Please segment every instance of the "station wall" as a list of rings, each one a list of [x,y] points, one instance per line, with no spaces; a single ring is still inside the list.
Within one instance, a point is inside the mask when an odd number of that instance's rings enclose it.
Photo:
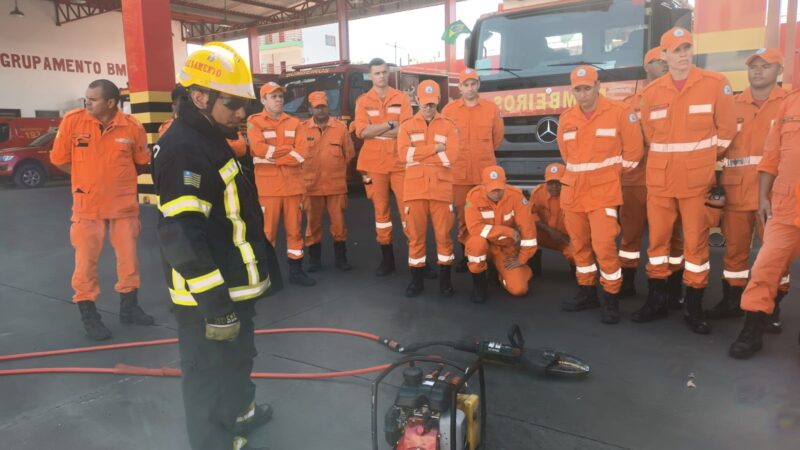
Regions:
[[[39,1],[20,4],[26,17],[16,18],[8,15],[7,11],[0,9],[0,110],[21,110],[22,117],[35,117],[38,111],[58,111],[61,115],[72,109],[82,107],[82,101],[87,85],[95,79],[104,78],[111,80],[121,88],[127,87],[127,70],[121,12],[112,12],[57,26],[53,4],[49,2]],[[175,64],[181,64],[186,56],[186,44],[181,39],[179,22],[172,21]]]

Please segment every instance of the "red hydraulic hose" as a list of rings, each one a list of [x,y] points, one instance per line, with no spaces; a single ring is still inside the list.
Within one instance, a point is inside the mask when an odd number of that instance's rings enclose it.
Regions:
[[[0,370],[0,376],[43,374],[60,373],[103,374],[168,377],[181,377],[181,370],[172,368],[149,368],[118,364],[113,368],[79,367],[55,367]],[[72,354],[121,349],[135,348],[171,344],[177,343],[177,339],[167,339],[124,343],[78,348],[74,348],[0,356],[0,362]],[[354,376],[384,371],[391,364],[384,364],[365,368],[343,371],[319,373],[279,373],[253,372],[250,377],[261,379],[325,379]],[[296,333],[316,333],[339,334],[359,337],[381,343],[394,350],[398,343],[373,334],[344,329],[328,328],[284,328],[282,329],[259,329],[254,332],[258,335]]]

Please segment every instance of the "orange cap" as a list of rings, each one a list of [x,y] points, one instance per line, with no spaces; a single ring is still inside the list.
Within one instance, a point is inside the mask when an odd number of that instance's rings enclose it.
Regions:
[[[310,93],[308,97],[309,102],[311,107],[315,107],[323,105],[328,106],[327,96],[324,91],[315,91]]]
[[[440,99],[440,89],[438,83],[432,80],[425,80],[420,82],[417,89],[417,94],[418,102],[420,106],[432,103],[438,104]]]
[[[259,93],[261,98],[275,91],[280,89],[281,91],[285,92],[286,90],[276,82],[270,81],[262,86]]]
[[[503,168],[496,165],[486,167],[482,172],[482,183],[488,191],[504,188],[506,181],[506,176]]]
[[[650,49],[645,55],[643,63],[645,65],[657,60],[663,60],[662,51],[661,47],[655,47],[657,48]]]
[[[545,174],[545,181],[558,180],[562,178],[564,174],[566,169],[564,165],[559,163],[552,163],[546,167]]]
[[[581,86],[582,85],[593,86],[598,79],[598,75],[597,71],[593,66],[584,65],[576,68],[572,71],[570,75],[571,85],[573,87]]]
[[[693,46],[693,38],[691,33],[686,29],[679,27],[674,27],[663,34],[660,41],[660,48],[663,50],[673,51],[683,44],[687,43]]]
[[[782,53],[778,49],[770,48],[760,48],[752,55],[745,61],[747,65],[751,64],[754,59],[760,58],[770,64],[779,63],[782,67],[784,64],[784,58]]]
[[[479,77],[477,71],[471,68],[467,68],[459,74],[459,83],[462,84],[467,80],[472,79],[478,81],[479,81]]]

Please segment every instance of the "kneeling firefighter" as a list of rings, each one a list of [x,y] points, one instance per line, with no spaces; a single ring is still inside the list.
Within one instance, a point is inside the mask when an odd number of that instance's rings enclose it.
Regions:
[[[263,231],[263,220],[255,186],[244,174],[227,140],[235,138],[239,124],[244,121],[246,100],[255,98],[250,71],[239,55],[232,48],[220,43],[209,43],[189,56],[179,75],[179,83],[187,88],[188,98],[182,102],[178,116],[153,149],[153,178],[161,214],[158,233],[170,295],[175,306],[181,362],[183,395],[190,445],[193,450],[252,449],[244,436],[271,418],[271,407],[255,405],[255,387],[249,378],[256,353],[253,320],[256,300],[266,295],[270,282],[268,263],[269,246]]]

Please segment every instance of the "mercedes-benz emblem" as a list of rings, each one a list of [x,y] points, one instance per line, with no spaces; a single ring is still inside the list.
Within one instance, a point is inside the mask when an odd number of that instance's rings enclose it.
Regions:
[[[558,120],[556,117],[548,116],[540,119],[536,125],[536,137],[541,143],[548,144],[556,143],[557,138],[558,124]]]

